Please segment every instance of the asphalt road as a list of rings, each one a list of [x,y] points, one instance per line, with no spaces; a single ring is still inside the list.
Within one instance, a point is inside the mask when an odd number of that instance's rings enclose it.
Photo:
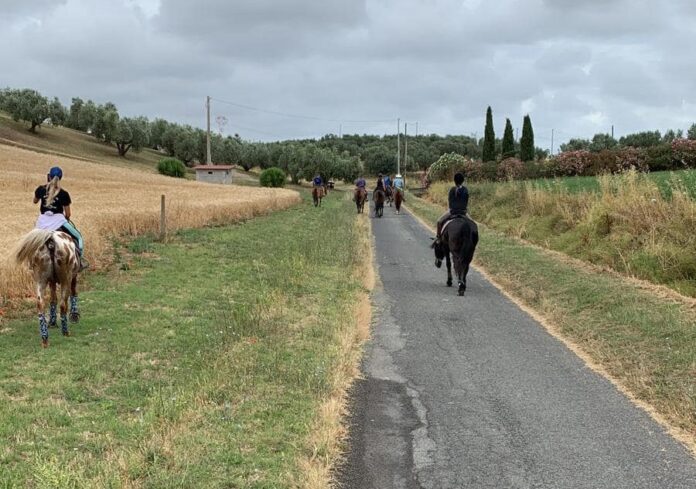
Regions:
[[[338,472],[343,488],[606,488],[617,489],[696,488],[696,463],[687,450],[603,378],[586,367],[584,363],[475,271],[470,272],[466,297],[457,297],[455,288],[447,288],[445,271],[435,269],[428,232],[408,214],[397,215],[387,206],[383,219],[372,219],[380,284],[374,294],[375,312],[372,341],[367,346],[363,369],[364,379],[358,382],[353,392],[351,450],[345,466]]]

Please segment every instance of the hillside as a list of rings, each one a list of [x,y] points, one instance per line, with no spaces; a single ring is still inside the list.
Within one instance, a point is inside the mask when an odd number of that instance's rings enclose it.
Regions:
[[[35,134],[28,131],[26,125],[21,122],[16,122],[7,114],[0,112],[0,144],[15,146],[46,154],[51,154],[89,161],[96,163],[135,168],[153,173],[156,163],[164,156],[160,153],[150,149],[145,149],[138,153],[130,151],[125,158],[119,156],[115,147],[104,143],[85,133],[63,127],[42,126]]]

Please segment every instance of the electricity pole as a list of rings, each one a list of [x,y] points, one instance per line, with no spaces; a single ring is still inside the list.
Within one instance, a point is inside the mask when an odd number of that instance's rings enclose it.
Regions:
[[[206,161],[207,165],[212,165],[211,158],[211,148],[210,125],[210,103],[211,97],[207,96],[206,100],[207,118],[207,123],[206,146]]]
[[[418,135],[418,121],[416,121],[415,135],[416,139]]]
[[[407,149],[407,123],[405,123],[405,132],[404,155],[405,167],[406,169],[408,164]],[[397,173],[400,174],[400,172]]]
[[[339,124],[339,139],[342,138],[342,124]]]
[[[554,130],[552,127],[551,136],[551,155],[555,154],[554,153]]]
[[[400,118],[397,118],[397,172],[400,173]]]

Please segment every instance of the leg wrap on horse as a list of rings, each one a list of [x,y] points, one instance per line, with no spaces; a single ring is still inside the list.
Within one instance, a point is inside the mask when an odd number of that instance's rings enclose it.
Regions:
[[[39,321],[39,328],[41,337],[44,341],[48,339],[48,326],[44,313],[39,313],[38,317]]]
[[[68,324],[68,318],[67,314],[61,314],[61,329],[62,333],[65,337],[69,335]]]
[[[57,324],[57,304],[53,303],[50,304],[49,315],[49,326],[54,328]]]
[[[69,301],[70,307],[69,312],[70,310],[70,317],[71,321],[75,322],[75,323],[79,321],[80,317],[80,315],[78,305],[78,297],[76,296],[70,296]]]

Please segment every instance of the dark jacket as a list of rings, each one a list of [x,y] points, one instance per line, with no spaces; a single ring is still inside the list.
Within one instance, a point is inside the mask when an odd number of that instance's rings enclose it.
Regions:
[[[451,214],[466,214],[468,205],[468,201],[469,197],[468,190],[465,186],[457,187],[455,186],[450,189],[448,197],[449,207]]]

